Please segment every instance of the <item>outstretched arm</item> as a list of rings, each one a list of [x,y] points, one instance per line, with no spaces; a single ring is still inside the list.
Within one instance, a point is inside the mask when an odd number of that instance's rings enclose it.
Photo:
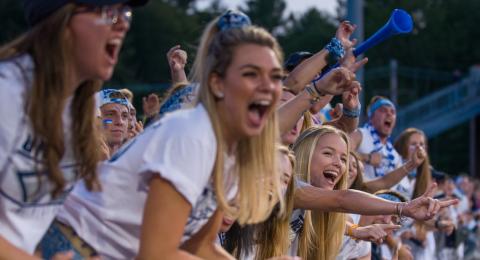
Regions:
[[[397,203],[382,199],[373,195],[364,192],[353,190],[336,190],[332,191],[322,189],[308,185],[300,188],[295,191],[294,207],[299,208],[312,210],[331,211],[351,213],[366,215],[399,215],[399,214],[419,220],[428,220],[438,213],[439,209],[458,203],[458,200],[452,200],[440,201],[432,199],[433,192],[437,184],[432,184],[424,195],[407,203]]]

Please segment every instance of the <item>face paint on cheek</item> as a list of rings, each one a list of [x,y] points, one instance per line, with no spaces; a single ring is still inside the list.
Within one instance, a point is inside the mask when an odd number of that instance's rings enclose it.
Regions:
[[[103,119],[103,124],[104,128],[109,128],[107,127],[111,124],[113,124],[113,120],[109,119],[105,119],[104,121]]]

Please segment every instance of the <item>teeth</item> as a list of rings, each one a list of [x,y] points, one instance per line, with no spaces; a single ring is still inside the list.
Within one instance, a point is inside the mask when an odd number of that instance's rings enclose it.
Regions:
[[[108,44],[115,45],[120,45],[121,43],[121,39],[115,38],[116,39],[112,39],[107,42]]]
[[[328,170],[326,171],[324,171],[324,173],[333,177],[335,178],[339,175],[334,171]],[[328,175],[327,177],[329,177]]]
[[[258,105],[265,106],[269,106],[271,103],[271,101],[267,100],[260,100],[258,101],[254,101],[253,104]]]

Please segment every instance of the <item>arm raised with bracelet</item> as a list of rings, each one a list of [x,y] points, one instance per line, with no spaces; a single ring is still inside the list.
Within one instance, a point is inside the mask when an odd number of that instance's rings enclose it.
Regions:
[[[296,93],[298,93],[304,89],[306,85],[310,83],[315,77],[317,77],[328,64],[329,57],[339,62],[344,56],[349,57],[351,56],[345,55],[345,50],[351,49],[356,42],[349,39],[356,27],[348,22],[342,22],[337,29],[335,37],[327,46],[315,54],[298,65],[289,75],[284,81],[284,85]],[[329,48],[329,46],[339,47],[341,48]],[[357,65],[363,66],[363,59],[361,63]],[[350,58],[348,61],[353,62]],[[354,58],[353,63],[354,65],[355,63]]]
[[[440,209],[459,203],[458,200],[453,200],[439,201],[432,198],[436,185],[434,182],[423,195],[409,202],[398,203],[385,200],[364,192],[353,190],[337,190],[331,191],[315,187],[309,185],[299,188],[295,192],[294,207],[303,209],[352,213],[364,215],[397,215],[400,217],[409,217],[418,220],[428,220],[437,214]]]

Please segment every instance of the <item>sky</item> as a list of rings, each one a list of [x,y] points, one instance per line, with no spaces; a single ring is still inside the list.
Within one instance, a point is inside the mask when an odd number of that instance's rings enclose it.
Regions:
[[[337,0],[285,0],[287,4],[287,14],[291,11],[295,13],[302,13],[311,7],[315,7],[320,10],[323,10],[331,14],[336,14]],[[243,4],[246,0],[222,0],[222,4],[230,8],[235,8],[238,6]],[[209,0],[199,0],[197,5],[201,8],[208,5],[211,1]]]

